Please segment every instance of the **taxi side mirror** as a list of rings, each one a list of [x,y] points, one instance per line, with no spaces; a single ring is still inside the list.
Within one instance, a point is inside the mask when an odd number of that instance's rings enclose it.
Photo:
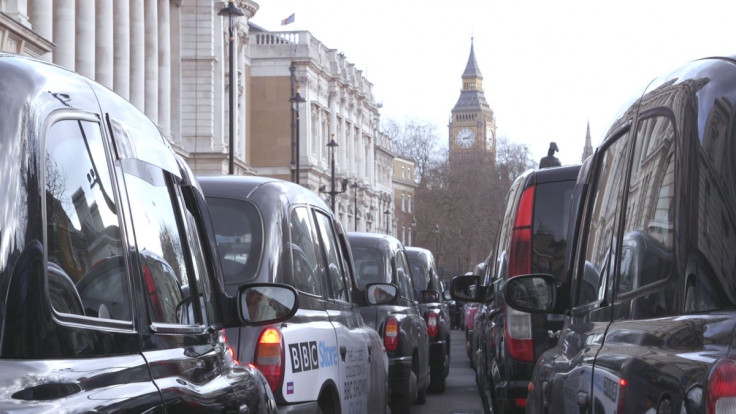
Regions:
[[[396,285],[387,283],[374,283],[366,286],[366,302],[371,305],[379,305],[388,303],[394,300],[398,294],[398,288]]]
[[[284,284],[262,283],[247,283],[240,286],[238,290],[238,313],[242,324],[251,325],[261,325],[275,323],[288,319],[295,314],[298,308],[298,298],[296,290],[292,287]]]

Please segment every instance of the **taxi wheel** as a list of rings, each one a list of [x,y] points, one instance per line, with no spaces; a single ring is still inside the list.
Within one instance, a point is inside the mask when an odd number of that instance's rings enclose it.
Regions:
[[[497,412],[494,405],[493,390],[492,382],[486,377],[486,366],[484,354],[479,350],[477,354],[477,359],[476,382],[481,399],[484,414],[493,414]]]
[[[440,393],[444,392],[445,388],[445,375],[443,371],[433,371],[430,375],[430,380],[429,391],[436,393]]]
[[[390,406],[392,413],[410,413],[413,402],[418,398],[417,387],[417,379],[416,374],[412,371],[410,376],[409,385],[409,391],[407,394],[397,395],[393,395],[391,399],[391,404]]]
[[[318,407],[317,414],[336,414],[340,412],[336,402],[334,398],[328,393],[321,395],[318,400]]]

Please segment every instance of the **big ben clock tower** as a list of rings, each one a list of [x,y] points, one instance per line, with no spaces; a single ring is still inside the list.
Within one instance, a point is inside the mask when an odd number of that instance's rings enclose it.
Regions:
[[[485,151],[495,163],[496,141],[496,127],[493,112],[486,101],[482,86],[483,77],[479,69],[474,52],[473,40],[471,39],[470,55],[464,72],[462,76],[462,88],[460,96],[455,106],[451,112],[451,118],[449,126],[449,145],[450,161],[472,152]]]

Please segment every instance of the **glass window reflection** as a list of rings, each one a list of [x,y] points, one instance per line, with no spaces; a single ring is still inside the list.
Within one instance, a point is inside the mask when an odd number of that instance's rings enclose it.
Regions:
[[[128,276],[123,258],[122,238],[115,198],[99,124],[95,122],[76,120],[62,120],[50,126],[46,139],[45,176],[49,297],[56,312],[108,319],[131,320]]]

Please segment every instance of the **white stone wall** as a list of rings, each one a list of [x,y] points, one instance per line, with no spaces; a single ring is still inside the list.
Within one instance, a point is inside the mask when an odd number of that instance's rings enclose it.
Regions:
[[[300,105],[300,183],[317,192],[321,187],[328,192],[331,187],[331,174],[330,153],[326,144],[334,137],[339,146],[335,150],[335,172],[336,190],[341,190],[340,181],[346,178],[351,186],[357,182],[359,186],[358,195],[353,188],[336,196],[336,212],[344,227],[351,230],[385,232],[387,219],[392,221],[393,213],[387,218],[384,211],[391,208],[391,176],[393,156],[389,139],[378,130],[380,114],[372,92],[372,85],[363,75],[342,53],[323,44],[309,32],[252,32],[248,40],[251,62],[251,77],[290,76],[289,67],[294,63],[296,81],[306,102]],[[323,199],[329,204],[331,199],[328,193],[322,191]],[[355,211],[356,197],[360,212],[356,222]],[[268,170],[274,172],[279,169],[275,166]]]

